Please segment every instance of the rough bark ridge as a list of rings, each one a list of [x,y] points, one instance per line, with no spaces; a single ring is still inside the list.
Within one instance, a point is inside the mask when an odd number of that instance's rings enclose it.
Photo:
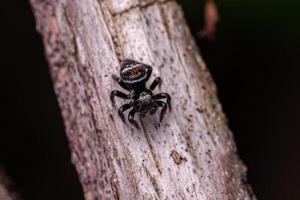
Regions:
[[[237,156],[232,134],[226,124],[226,120],[216,96],[216,90],[211,77],[200,55],[184,20],[182,11],[175,1],[144,0],[31,0],[37,23],[37,29],[42,35],[55,89],[62,112],[72,154],[72,161],[75,165],[87,199],[189,199],[255,199],[245,179],[246,168]],[[157,115],[145,117],[141,122],[143,128],[140,132],[127,124],[123,124],[109,100],[110,90],[119,87],[110,76],[119,71],[119,59],[130,58],[152,65],[154,69],[151,81],[157,76],[162,76],[163,80],[161,91],[168,91],[172,97],[173,111],[167,114],[163,123],[159,125]],[[117,99],[117,106],[125,102]]]

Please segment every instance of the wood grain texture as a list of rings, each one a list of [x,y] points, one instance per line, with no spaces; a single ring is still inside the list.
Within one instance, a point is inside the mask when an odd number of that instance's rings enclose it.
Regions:
[[[35,16],[38,30],[42,35],[45,48],[55,89],[62,113],[72,155],[72,161],[75,165],[87,199],[189,199],[255,199],[246,180],[246,168],[237,156],[235,145],[220,104],[216,96],[216,88],[187,27],[181,9],[175,1],[143,0],[30,0]],[[166,115],[163,123],[158,124],[158,114],[151,116],[139,121],[143,129],[139,131],[121,121],[117,114],[117,108],[112,107],[109,97],[110,92],[115,88],[120,89],[117,83],[112,80],[111,75],[119,73],[120,59],[129,58],[149,64],[154,67],[151,80],[160,75],[163,80],[162,87],[154,92],[169,92],[172,97],[173,110]],[[121,106],[125,101],[118,99],[116,105]]]

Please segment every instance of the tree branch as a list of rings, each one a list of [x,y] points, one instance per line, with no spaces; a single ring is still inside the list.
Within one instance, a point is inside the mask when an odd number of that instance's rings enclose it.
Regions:
[[[31,0],[38,31],[42,34],[45,48],[55,89],[62,113],[72,155],[72,161],[76,167],[85,195],[85,199],[245,199],[255,199],[246,181],[246,168],[237,156],[232,134],[226,124],[226,120],[216,96],[216,88],[187,27],[181,10],[175,1],[169,0],[84,0]],[[158,76],[162,76],[163,80],[161,91],[168,91],[172,97],[173,111],[167,114],[162,124],[158,123],[159,115],[148,116],[140,122],[143,128],[140,132],[128,124],[124,124],[117,114],[116,108],[112,107],[109,96],[110,92],[118,86],[111,78],[112,73],[118,73],[120,66],[119,59],[131,58],[154,66],[152,80]],[[117,105],[124,103],[120,100]]]

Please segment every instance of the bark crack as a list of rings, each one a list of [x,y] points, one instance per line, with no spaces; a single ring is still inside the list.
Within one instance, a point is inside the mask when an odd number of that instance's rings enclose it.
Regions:
[[[161,193],[159,189],[158,184],[155,177],[152,175],[151,174],[148,169],[144,166],[144,164],[142,165],[145,172],[148,178],[152,184],[153,187],[158,197],[161,198]]]
[[[148,132],[145,128],[143,124],[144,123],[141,123],[145,136],[146,140],[150,150],[152,156],[154,161],[155,161],[155,165],[160,175],[162,174],[162,171],[160,165],[160,160],[157,154],[154,149],[150,136]]]

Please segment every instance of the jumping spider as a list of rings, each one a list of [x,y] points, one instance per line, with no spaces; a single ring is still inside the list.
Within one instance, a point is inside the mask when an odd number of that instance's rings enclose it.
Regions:
[[[130,99],[130,102],[121,106],[118,110],[118,113],[121,119],[125,122],[123,112],[133,107],[133,109],[129,112],[128,117],[128,121],[132,124],[138,129],[139,129],[138,123],[134,119],[135,114],[137,113],[139,117],[144,117],[146,113],[154,114],[159,107],[163,107],[160,114],[160,122],[162,121],[167,108],[171,109],[171,98],[169,94],[165,93],[161,93],[154,95],[152,92],[156,87],[161,84],[161,78],[157,77],[152,83],[149,88],[146,87],[146,83],[149,79],[151,75],[152,71],[152,67],[148,65],[130,59],[126,59],[121,62],[120,77],[113,75],[112,76],[113,79],[118,82],[121,87],[129,91],[129,94],[125,94],[122,92],[114,89],[111,93],[110,98],[114,106],[114,97],[116,96],[125,99]],[[165,99],[167,100],[167,104],[159,99]]]

